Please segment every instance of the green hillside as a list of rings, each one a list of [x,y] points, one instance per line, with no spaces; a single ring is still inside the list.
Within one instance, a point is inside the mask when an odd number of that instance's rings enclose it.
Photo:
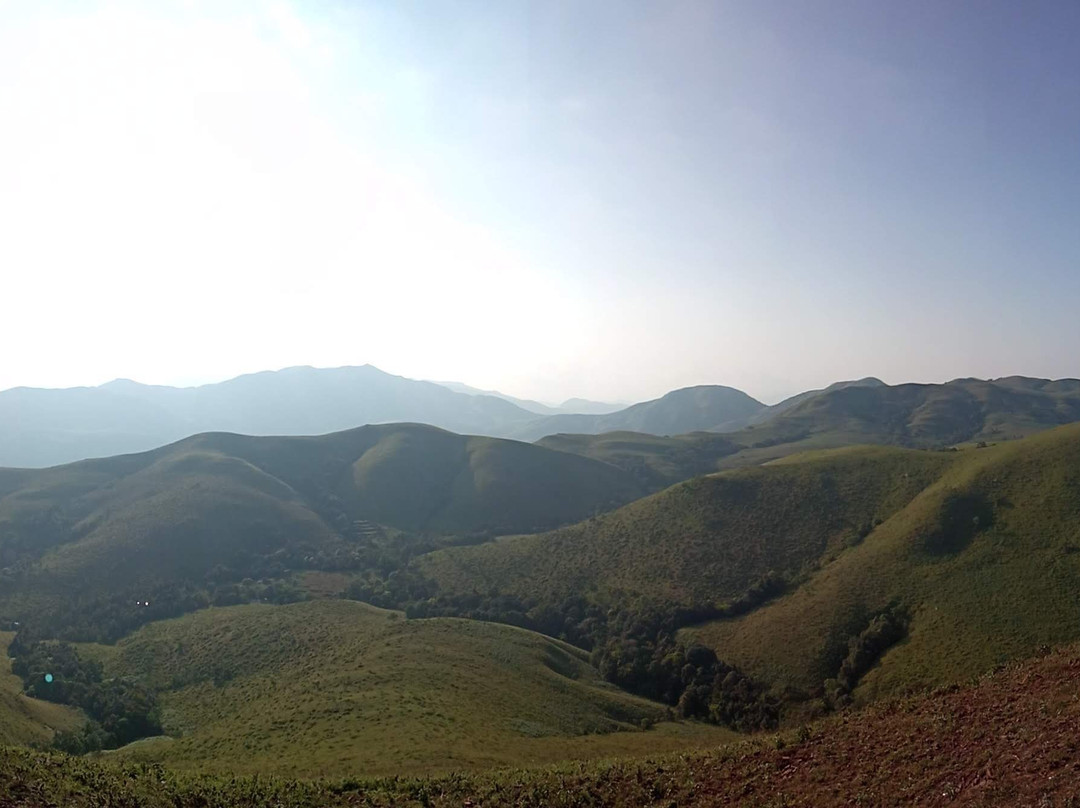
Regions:
[[[746,449],[721,460],[722,468],[756,464],[804,450],[863,444],[880,444],[919,448],[932,448],[969,442],[1009,440],[1080,420],[1080,380],[1068,379],[1054,381],[1021,377],[1011,377],[994,380],[962,379],[939,385],[909,384],[895,386],[854,383],[800,396],[756,416],[754,425],[730,434],[729,438]]]
[[[859,541],[868,528],[899,510],[955,461],[953,454],[882,448],[855,448],[780,466],[753,468],[693,479],[585,522],[545,534],[516,537],[482,545],[444,549],[419,559],[419,571],[435,580],[442,592],[457,594],[495,590],[538,601],[551,601],[589,592],[604,601],[617,592],[620,599],[641,598],[655,602],[694,606],[739,598],[757,580],[769,573],[794,579]]]
[[[1069,426],[1020,441],[959,453],[959,459],[907,506],[891,516],[861,543],[818,571],[798,590],[741,618],[719,621],[693,632],[694,637],[722,651],[723,657],[778,687],[791,686],[813,692],[827,678],[834,676],[848,650],[848,638],[864,629],[871,617],[895,603],[911,616],[906,638],[888,650],[860,682],[854,696],[864,700],[928,685],[964,680],[1005,660],[1031,654],[1042,646],[1080,638],[1080,605],[1075,596],[1080,577],[1080,426]]]
[[[134,625],[213,603],[239,602],[250,598],[293,599],[286,582],[267,593],[243,581],[283,581],[299,570],[316,569],[385,575],[402,564],[415,547],[431,548],[448,536],[459,542],[483,534],[529,531],[575,521],[634,499],[642,490],[631,474],[595,460],[510,441],[462,436],[419,425],[388,425],[311,438],[255,438],[224,434],[201,435],[148,453],[78,463],[49,470],[0,472],[0,620],[51,620],[76,637],[120,636]]]
[[[746,419],[765,409],[765,405],[739,390],[719,385],[704,385],[674,390],[658,399],[643,402],[609,414],[561,414],[538,419],[518,429],[512,435],[523,440],[536,440],[546,436],[560,434],[598,434],[617,431],[627,431],[660,435],[679,435],[701,430],[709,430],[725,423]]]
[[[1014,377],[990,381],[963,379],[940,385],[886,385],[874,378],[834,384],[822,390],[809,391],[741,418],[709,426],[709,431],[666,437],[631,432],[605,432],[601,434],[551,434],[536,441],[540,445],[601,460],[634,473],[652,491],[699,474],[757,465],[804,451],[870,444],[917,448],[938,448],[967,443],[1001,442],[1080,420],[1080,380],[1053,381]],[[574,425],[567,422],[565,431],[572,432]],[[595,431],[587,423],[580,431]],[[614,423],[608,429],[626,429]]]
[[[133,677],[159,691],[166,738],[144,740],[112,754],[125,759],[161,761],[202,771],[288,773],[302,776],[426,772],[604,756],[718,743],[734,735],[710,726],[665,723],[644,733],[640,723],[664,719],[664,707],[626,694],[602,681],[579,649],[514,627],[452,619],[406,620],[399,614],[348,601],[319,601],[282,606],[254,605],[209,610],[147,626],[113,647],[82,647],[82,654],[101,658],[109,675]]]
[[[627,757],[623,759],[426,778],[407,777],[294,780],[264,777],[190,775],[158,766],[126,765],[0,747],[0,803],[18,808],[58,805],[73,808],[133,807],[144,808],[344,808],[350,806],[429,808],[550,806],[564,808],[587,805],[605,808],[736,805],[810,807],[837,805],[1069,805],[1076,801],[1079,766],[1075,752],[1080,726],[1080,704],[1074,695],[1080,656],[1075,646],[1006,668],[975,683],[830,718],[805,729],[722,746],[715,750]]]
[[[721,459],[740,451],[743,447],[725,436],[706,432],[697,432],[669,437],[633,432],[609,432],[598,435],[566,434],[550,435],[537,441],[537,445],[596,459],[630,472],[649,490],[657,490],[687,479],[719,470]]]
[[[8,656],[8,647],[14,636],[13,632],[0,632],[0,744],[47,744],[56,730],[70,730],[80,726],[85,719],[77,710],[27,697],[22,694],[22,681],[11,673],[11,663]]]
[[[1003,661],[1030,655],[1042,646],[1080,639],[1080,455],[1080,424],[997,445],[946,452],[877,448],[850,448],[797,455],[762,467],[725,472],[686,482],[592,520],[552,532],[435,552],[417,560],[418,570],[436,582],[442,601],[467,613],[514,620],[603,645],[599,665],[629,687],[651,693],[642,673],[623,673],[631,643],[655,642],[654,662],[665,649],[662,633],[710,617],[719,618],[702,627],[684,628],[680,638],[712,647],[720,658],[791,703],[862,701],[974,676]],[[605,619],[608,627],[597,631],[595,621]],[[580,605],[580,596],[601,609]]]

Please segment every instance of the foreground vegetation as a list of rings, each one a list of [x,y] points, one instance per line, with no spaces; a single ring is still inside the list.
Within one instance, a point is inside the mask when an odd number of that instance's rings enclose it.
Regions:
[[[602,680],[581,650],[534,633],[507,626],[456,619],[407,620],[400,614],[344,600],[322,600],[283,606],[253,605],[208,610],[147,626],[114,646],[82,646],[79,653],[102,664],[106,676],[139,682],[157,694],[165,737],[147,739],[112,753],[120,758],[159,762],[200,771],[318,775],[425,773],[597,757],[718,744],[736,735],[708,725],[670,721],[664,705],[627,694]]]
[[[291,808],[326,806],[565,806],[711,806],[722,804],[785,806],[944,804],[979,806],[1014,805],[1071,805],[1080,797],[1080,704],[1075,697],[1075,682],[1080,675],[1080,651],[1073,647],[1019,664],[1010,665],[981,681],[836,716],[805,729],[726,745],[710,751],[477,774],[456,774],[427,779],[410,778],[297,781],[270,778],[216,777],[181,774],[153,765],[124,765],[23,750],[0,750],[0,803],[24,808],[64,805],[73,808],[252,808],[269,805]]]

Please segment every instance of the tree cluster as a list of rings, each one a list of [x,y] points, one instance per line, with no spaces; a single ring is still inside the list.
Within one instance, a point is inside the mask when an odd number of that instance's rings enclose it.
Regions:
[[[81,658],[73,647],[65,643],[37,640],[21,631],[8,649],[14,658],[12,671],[22,679],[25,691],[29,696],[82,709],[91,719],[80,731],[59,733],[53,743],[63,751],[78,753],[122,746],[140,738],[161,733],[161,729],[156,699],[152,692],[136,682],[117,678],[105,679],[99,662]]]

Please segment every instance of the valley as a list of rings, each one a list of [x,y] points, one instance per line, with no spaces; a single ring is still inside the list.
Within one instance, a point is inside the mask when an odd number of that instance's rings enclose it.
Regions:
[[[0,470],[0,616],[15,673],[0,692],[0,743],[84,752],[85,761],[4,753],[0,784],[14,793],[28,777],[78,791],[69,778],[165,770],[179,803],[219,777],[321,778],[309,787],[287,778],[263,786],[324,804],[406,804],[423,792],[436,802],[482,792],[496,806],[504,782],[487,770],[526,766],[512,792],[552,801],[552,776],[618,799],[677,800],[681,805],[752,786],[754,768],[863,744],[861,722],[923,721],[892,717],[896,698],[916,717],[960,686],[975,699],[999,684],[971,684],[1003,665],[1051,665],[1025,661],[1080,641],[1079,582],[1080,424],[1053,425],[1073,418],[1071,384],[1011,380],[914,391],[861,382],[815,392],[737,432],[558,434],[533,443],[457,434],[418,424],[371,425],[315,437],[202,434],[147,452],[47,468]],[[813,783],[792,775],[791,801],[823,799]],[[746,434],[768,430],[780,439],[765,447],[748,445]],[[855,782],[870,796],[885,786],[868,772]],[[419,777],[408,787],[370,778]],[[957,416],[957,395],[976,409]]]

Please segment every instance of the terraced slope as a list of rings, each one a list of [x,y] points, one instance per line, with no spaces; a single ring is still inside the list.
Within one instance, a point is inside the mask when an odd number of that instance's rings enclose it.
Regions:
[[[161,769],[125,768],[52,754],[0,749],[0,802],[20,808],[62,804],[76,808],[104,806],[253,808],[266,805],[294,808],[359,806],[414,808],[418,806],[553,806],[689,806],[742,805],[812,807],[839,805],[1068,805],[1080,798],[1080,763],[1076,752],[1080,730],[1080,702],[1075,697],[1075,683],[1080,673],[1080,653],[1073,647],[1025,663],[1013,665],[980,682],[838,716],[803,731],[767,737],[706,752],[438,778],[298,782],[289,780],[191,777]]]
[[[147,626],[114,646],[95,649],[110,675],[133,676],[161,692],[164,729],[173,739],[147,739],[112,754],[125,759],[153,760],[202,771],[293,774],[298,776],[426,772],[531,763],[715,743],[734,736],[715,727],[667,723],[643,733],[640,723],[664,720],[664,707],[626,694],[603,682],[580,650],[537,634],[507,626],[452,619],[406,620],[399,614],[348,601],[319,601],[281,606],[252,605],[208,610]]]

